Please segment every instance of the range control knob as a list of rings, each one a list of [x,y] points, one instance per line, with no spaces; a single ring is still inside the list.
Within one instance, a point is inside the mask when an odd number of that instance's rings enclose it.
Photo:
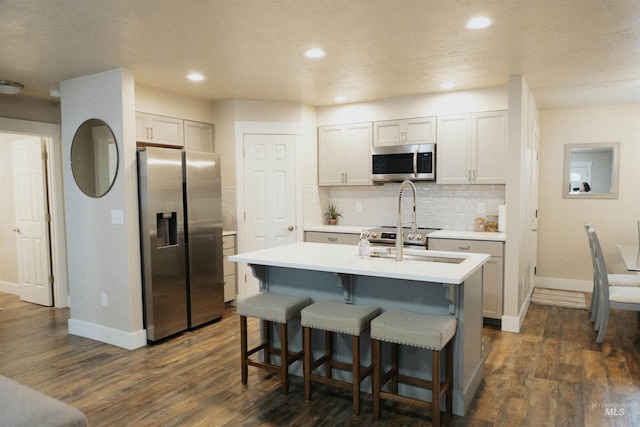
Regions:
[[[409,240],[413,240],[414,236],[413,234],[408,234],[408,238]]]
[[[377,238],[377,234],[378,236],[377,232],[372,232],[371,236],[374,238]]]
[[[416,238],[419,242],[420,241],[423,239],[423,235],[422,234],[418,234],[417,236],[416,234]]]

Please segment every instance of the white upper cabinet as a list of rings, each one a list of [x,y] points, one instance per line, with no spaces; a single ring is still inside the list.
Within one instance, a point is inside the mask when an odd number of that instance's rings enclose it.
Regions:
[[[436,142],[436,117],[425,117],[423,118],[417,118],[398,120],[393,120],[374,122],[374,146],[383,146],[407,144],[423,144]]]
[[[183,120],[181,119],[138,112],[136,112],[136,138],[137,142],[141,142],[160,145],[182,147],[184,146],[183,129]]]
[[[320,186],[370,185],[374,185],[371,179],[371,159],[372,123],[360,123],[347,125],[325,126],[318,127],[318,177]]]
[[[185,149],[189,151],[206,152],[214,152],[214,126],[211,124],[184,120],[184,129]]]
[[[437,132],[437,183],[442,184],[505,184],[505,168],[507,115],[506,111],[486,112],[438,117]]]
[[[473,154],[474,162],[474,182],[480,184],[506,184],[506,178],[505,174],[506,164],[507,120],[507,115],[506,111],[496,111],[490,112],[476,113],[472,115],[472,141],[474,142],[472,146],[475,150]]]

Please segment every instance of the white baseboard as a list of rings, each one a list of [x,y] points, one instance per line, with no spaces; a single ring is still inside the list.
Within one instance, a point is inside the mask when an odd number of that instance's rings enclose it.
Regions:
[[[18,289],[18,285],[19,284],[2,281],[0,281],[0,292],[2,292],[14,295],[19,295]]]
[[[502,331],[509,332],[519,333],[529,307],[531,301],[531,297],[533,292],[533,287],[529,292],[522,305],[519,312],[519,316],[502,316],[501,329]]]
[[[75,335],[103,342],[130,350],[146,346],[147,344],[147,335],[145,329],[131,333],[126,332],[74,319],[69,319],[68,324],[69,333]]]
[[[537,276],[535,282],[535,287],[540,287],[553,289],[574,291],[585,292],[592,292],[593,288],[593,281],[589,280],[581,280],[557,278],[545,277],[541,277]]]

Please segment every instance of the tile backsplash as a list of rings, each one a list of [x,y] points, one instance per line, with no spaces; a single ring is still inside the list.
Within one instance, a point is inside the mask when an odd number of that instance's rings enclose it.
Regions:
[[[499,205],[505,204],[505,185],[438,185],[434,183],[417,183],[416,216],[419,227],[464,230],[472,230],[474,218],[487,215],[497,215]],[[390,183],[379,186],[365,187],[305,187],[304,192],[304,210],[305,226],[325,224],[326,220],[323,216],[329,203],[335,203],[343,216],[338,223],[342,225],[369,226],[395,226],[397,220],[399,183]],[[403,222],[411,221],[412,202],[411,189],[407,187],[403,191],[402,204]]]

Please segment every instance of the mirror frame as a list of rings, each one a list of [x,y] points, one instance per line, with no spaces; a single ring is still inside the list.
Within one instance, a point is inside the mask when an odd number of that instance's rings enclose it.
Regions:
[[[107,123],[100,119],[95,118],[91,118],[84,121],[77,129],[74,135],[71,147],[69,160],[73,177],[77,187],[84,194],[93,198],[100,198],[109,193],[115,182],[118,174],[119,166],[119,153],[118,144],[112,129]],[[81,168],[74,168],[74,149],[79,149],[80,145],[95,144],[93,139],[84,138],[87,129],[92,129],[97,127],[104,127],[109,133],[114,145],[115,151],[115,163],[113,171],[113,176],[109,175],[110,182],[106,189],[100,194],[96,191],[90,191],[91,184],[84,183],[83,185],[80,185],[79,178],[81,182],[83,177],[78,175],[85,171]],[[95,169],[96,155],[94,151],[94,158],[86,158],[76,159],[76,166],[79,160],[86,161],[92,161],[91,169],[94,177],[96,173]],[[110,156],[107,149],[107,161]],[[95,181],[92,183],[95,185]]]
[[[619,167],[619,158],[620,142],[610,142],[608,143],[592,143],[564,144],[564,164],[562,194],[563,198],[572,199],[618,199]],[[570,177],[572,150],[577,149],[591,149],[593,148],[611,148],[613,156],[612,163],[611,192],[605,193],[580,193],[572,194],[566,191],[570,188]]]

